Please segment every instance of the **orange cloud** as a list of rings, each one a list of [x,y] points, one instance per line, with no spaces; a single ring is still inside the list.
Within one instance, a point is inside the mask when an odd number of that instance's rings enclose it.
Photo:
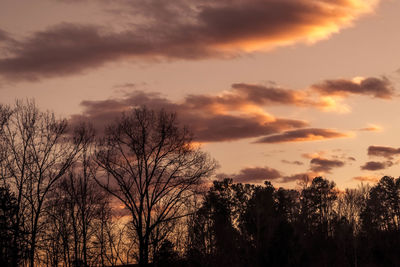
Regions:
[[[348,0],[326,1],[313,1],[299,0],[295,2],[279,1],[265,1],[249,0],[245,2],[239,1],[229,1],[229,6],[220,5],[204,14],[205,20],[210,22],[216,29],[214,30],[222,35],[226,35],[226,41],[216,44],[217,48],[225,50],[236,49],[240,49],[246,51],[269,50],[278,46],[284,46],[299,42],[313,43],[320,40],[329,38],[334,33],[339,32],[342,28],[350,26],[354,20],[363,15],[372,12],[378,2],[377,0]],[[236,26],[235,34],[224,33],[228,26]],[[243,32],[244,38],[240,38],[238,32]],[[281,20],[279,21],[278,17],[285,17],[285,21]],[[251,19],[249,23],[242,23],[247,19]],[[235,22],[234,22],[239,16],[243,19]],[[281,25],[276,25],[278,20]],[[249,27],[256,27],[256,30]],[[293,17],[296,14],[297,18]]]
[[[229,103],[228,98],[198,95],[194,96],[190,96],[180,103],[173,102],[154,93],[150,93],[139,91],[135,91],[122,98],[99,101],[82,101],[81,105],[84,107],[84,113],[71,116],[71,123],[76,123],[82,120],[90,120],[98,131],[102,131],[106,125],[115,121],[122,111],[145,105],[150,108],[156,110],[163,108],[168,111],[177,112],[181,123],[189,126],[194,133],[196,142],[211,142],[240,140],[238,139],[259,137],[275,133],[279,133],[286,130],[300,128],[308,126],[307,122],[300,120],[275,117],[261,110],[259,106],[255,105],[255,110],[247,109],[244,99],[234,100],[237,98],[232,98],[233,103]],[[216,102],[220,106],[219,110],[215,108]],[[251,108],[253,104],[249,104]]]
[[[374,177],[370,176],[356,176],[358,177],[353,177],[353,180],[364,182],[370,182],[375,183],[379,181],[379,178]]]
[[[179,113],[182,123],[190,125],[195,133],[196,141],[201,142],[231,141],[246,138],[259,138],[255,143],[273,143],[313,141],[354,136],[354,133],[341,132],[331,129],[309,128],[309,124],[305,121],[296,119],[280,118],[267,112],[266,108],[272,105],[278,105],[308,107],[318,108],[324,110],[331,105],[319,100],[327,96],[317,94],[311,90],[293,90],[282,88],[274,84],[266,85],[259,85],[243,83],[232,84],[232,89],[217,95],[194,94],[186,96],[181,102],[173,102],[157,93],[145,92],[137,90],[126,94],[124,98],[99,101],[82,101],[81,105],[85,108],[85,115],[73,115],[71,120],[76,121],[82,118],[97,122],[97,129],[103,129],[107,122],[111,122],[120,112],[129,110],[133,107],[144,105],[156,109],[162,108]],[[360,130],[369,131],[378,130],[379,126],[371,125]]]
[[[373,124],[369,124],[367,127],[359,129],[361,131],[369,131],[376,132],[380,132],[384,129],[381,126]]]

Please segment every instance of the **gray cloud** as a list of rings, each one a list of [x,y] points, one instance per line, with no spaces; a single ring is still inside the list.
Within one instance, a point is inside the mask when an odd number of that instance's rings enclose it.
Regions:
[[[321,39],[335,32],[337,28],[346,27],[356,18],[370,11],[371,6],[361,8],[350,1],[337,0],[329,1],[318,1],[300,0],[296,1],[250,0],[246,1],[238,0],[215,1],[203,0],[161,1],[137,1],[114,1],[103,8],[113,10],[114,14],[128,13],[131,20],[127,25],[128,30],[112,31],[107,26],[69,24],[65,23],[53,26],[34,33],[30,36],[20,40],[8,48],[12,53],[0,59],[0,75],[10,80],[35,80],[43,78],[81,73],[87,70],[100,67],[107,63],[123,60],[168,59],[185,59],[192,60],[212,57],[229,58],[251,51],[302,41]],[[364,87],[371,88],[376,86],[372,80]],[[108,1],[98,1],[103,4]],[[321,34],[323,28],[326,34]]]
[[[232,85],[232,91],[238,94],[238,95],[245,96],[247,101],[260,105],[269,105],[273,104],[286,105],[291,105],[303,107],[312,107],[324,109],[328,109],[332,107],[332,103],[327,102],[306,90],[294,90],[282,88],[274,84],[269,86],[243,83],[237,83]]]
[[[129,32],[117,33],[108,32],[99,27],[91,25],[77,25],[64,23],[36,33],[28,39],[18,42],[14,47],[10,48],[14,56],[6,57],[0,59],[0,74],[12,80],[34,80],[45,77],[61,76],[78,73],[91,68],[96,68],[101,66],[108,62],[118,60],[125,56],[134,55],[145,55],[149,53],[154,53],[155,48],[138,34]]]
[[[282,163],[290,164],[295,165],[300,165],[298,166],[304,165],[304,163],[299,161],[295,161],[281,160]]]
[[[235,182],[242,183],[259,183],[263,182],[267,180],[272,181],[270,180],[275,180],[281,177],[281,176],[280,172],[275,169],[267,167],[256,167],[252,168],[245,168],[241,170],[236,174],[227,174],[221,173],[216,176],[221,179],[226,178],[232,178]]]
[[[389,161],[384,162],[370,161],[366,163],[360,167],[362,170],[366,170],[373,171],[385,169],[391,167],[393,164],[393,162]]]
[[[383,157],[389,159],[393,159],[394,156],[399,155],[400,155],[400,148],[396,148],[383,146],[369,146],[368,149],[368,155],[371,156],[376,156]]]
[[[394,96],[394,88],[391,82],[388,78],[384,77],[379,78],[371,77],[363,79],[359,82],[344,79],[330,80],[326,80],[318,84],[315,84],[311,86],[314,90],[321,94],[326,95],[333,95],[346,96],[350,94],[367,95],[378,98],[389,99]]]
[[[304,183],[310,180],[314,177],[316,176],[316,174],[311,172],[307,173],[308,172],[304,173],[300,173],[287,176],[282,177],[280,182],[282,183],[297,182],[299,183],[304,182]]]
[[[9,40],[10,38],[8,33],[1,29],[0,30],[0,42],[3,42]]]
[[[345,162],[340,160],[335,159],[329,160],[331,159],[317,158],[313,158],[310,162],[311,167],[310,168],[311,171],[316,172],[323,172],[330,173],[330,171],[334,168],[343,167],[345,164]]]

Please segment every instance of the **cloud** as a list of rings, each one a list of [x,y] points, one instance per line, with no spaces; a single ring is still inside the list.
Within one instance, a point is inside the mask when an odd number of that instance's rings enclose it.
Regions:
[[[107,62],[119,60],[123,57],[131,55],[145,55],[153,50],[149,43],[144,41],[138,34],[125,32],[123,33],[111,33],[100,27],[91,25],[79,25],[63,23],[41,31],[37,32],[32,36],[22,41],[19,41],[11,50],[13,56],[5,57],[0,59],[0,74],[9,79],[14,80],[35,80],[46,77],[62,76],[72,74],[80,73],[87,69],[100,67]]]
[[[220,173],[215,176],[220,179],[228,178],[232,178],[235,182],[242,183],[261,183],[265,181],[273,181],[277,183],[290,183],[292,182],[305,183],[315,177],[319,176],[320,174],[316,172],[311,172],[299,173],[287,176],[282,175],[282,173],[275,169],[268,167],[249,167],[241,170],[235,174],[230,174]]]
[[[128,111],[135,107],[144,106],[157,110],[162,108],[166,110],[178,113],[179,121],[185,125],[189,126],[195,134],[195,140],[201,142],[231,141],[246,138],[253,138],[281,132],[290,129],[302,128],[308,125],[307,122],[299,120],[275,117],[258,109],[254,110],[245,108],[240,103],[236,106],[232,104],[226,105],[221,108],[218,105],[210,104],[213,100],[210,96],[203,96],[199,95],[186,97],[184,101],[175,103],[167,99],[156,93],[149,93],[141,91],[135,91],[119,99],[111,99],[99,101],[82,101],[81,104],[84,109],[84,113],[71,116],[71,123],[76,123],[81,120],[88,120],[96,124],[94,127],[99,131],[120,116],[121,112]],[[207,103],[201,104],[203,97]]]
[[[383,130],[381,126],[372,124],[369,124],[367,127],[359,129],[359,131],[371,131],[375,132],[373,131],[379,132]]]
[[[368,149],[368,155],[370,156],[374,156],[383,157],[391,160],[395,156],[400,154],[400,148],[396,148],[383,146],[369,146]]]
[[[3,42],[9,40],[10,38],[8,33],[1,29],[0,30],[0,42]]]
[[[245,168],[241,170],[236,174],[227,174],[221,173],[216,176],[219,178],[232,178],[235,182],[242,183],[259,183],[263,182],[267,180],[272,181],[270,180],[275,180],[281,177],[281,173],[277,170],[272,168],[266,167],[248,167],[250,168]]]
[[[385,169],[391,167],[393,164],[393,162],[389,161],[384,162],[370,161],[368,162],[367,162],[362,166],[361,167],[362,170],[366,170],[373,171]]]
[[[316,151],[318,152],[308,153],[302,153],[301,156],[306,159],[310,159],[310,160],[314,158],[321,157],[323,157],[328,154],[328,151]]]
[[[331,159],[317,158],[313,158],[310,162],[311,167],[309,168],[314,172],[321,172],[330,173],[333,168],[343,167],[345,164],[345,162],[340,160],[335,159],[329,160]]]
[[[326,80],[318,84],[312,85],[311,88],[317,92],[323,95],[338,96],[347,96],[351,94],[362,95],[368,95],[372,97],[386,99],[391,99],[394,95],[394,88],[390,80],[385,77],[379,78],[371,77],[366,78],[359,78],[351,80],[343,79],[330,80]]]
[[[264,109],[273,105],[299,106],[306,105],[319,108],[324,105],[312,99],[307,92],[285,89],[272,84],[267,86],[242,83],[235,83],[229,90],[217,95],[193,94],[186,96],[182,101],[172,102],[158,93],[136,90],[130,93],[126,93],[122,98],[118,98],[99,101],[82,101],[81,105],[84,109],[84,114],[72,116],[72,120],[88,119],[97,124],[97,129],[102,129],[122,112],[136,107],[145,105],[152,109],[164,109],[178,113],[180,121],[185,125],[189,125],[195,134],[196,141],[205,142],[232,141],[247,138],[259,138],[255,143],[274,143],[311,141],[337,138],[350,137],[352,133],[345,133],[332,129],[310,128],[306,121],[296,119],[275,117]],[[121,84],[117,88],[127,89],[136,88],[137,84]]]
[[[338,132],[335,130],[330,129],[312,128],[307,128],[303,129],[299,129],[286,131],[280,134],[270,135],[259,139],[255,143],[274,143],[293,142],[297,142],[312,141],[330,139],[334,138],[338,138],[349,137],[349,134]]]
[[[7,57],[10,53],[11,48],[15,46],[16,42],[9,33],[1,29],[0,30],[0,61],[2,57]]]
[[[181,121],[186,124],[191,126],[196,136],[196,140],[205,142],[226,141],[231,141],[246,138],[251,138],[278,132],[284,129],[301,127],[307,123],[297,120],[290,120],[277,118],[275,121],[269,122],[262,122],[262,118],[259,118],[251,116],[243,116],[243,117],[231,115],[209,115],[203,116],[197,113],[194,114],[180,115]]]
[[[231,85],[231,89],[218,96],[194,95],[187,96],[187,102],[191,104],[195,108],[202,106],[215,107],[221,110],[234,106],[236,107],[241,106],[248,109],[250,108],[254,109],[262,106],[281,105],[316,108],[325,111],[338,111],[349,110],[344,105],[335,100],[328,97],[318,95],[313,92],[306,89],[304,90],[294,90],[282,88],[276,84],[264,85],[244,83],[236,83]]]
[[[38,31],[7,48],[12,53],[0,58],[0,75],[11,80],[37,80],[42,78],[76,74],[100,67],[107,63],[127,60],[182,59],[192,60],[208,58],[229,58],[253,51],[268,50],[276,47],[289,45],[298,42],[310,43],[327,38],[341,29],[350,26],[358,17],[372,12],[379,0],[321,0],[317,1],[303,0],[292,1],[260,0],[224,0],[218,1],[202,0],[168,1],[137,1],[113,1],[112,7],[116,13],[121,12],[130,13],[130,19],[125,26],[115,31],[104,25],[89,25],[63,23]],[[374,87],[374,81],[370,81],[365,88]]]
[[[298,165],[299,166],[304,165],[304,163],[300,161],[295,161],[281,160],[282,163],[290,164],[294,165]]]
[[[299,173],[287,176],[282,177],[280,180],[281,184],[282,183],[296,182],[300,184],[305,184],[310,181],[315,177],[319,176],[320,175],[319,173],[311,172],[307,172],[303,173]]]
[[[247,100],[258,104],[269,104],[274,103],[290,105],[301,105],[305,102],[304,98],[304,94],[300,91],[291,90],[279,88],[275,86],[267,86],[250,84],[242,83],[237,83],[232,85],[233,90],[240,94],[245,95]]]
[[[260,107],[275,105],[294,105],[298,106],[307,101],[304,96],[304,92],[286,89],[281,88],[275,85],[266,86],[242,83],[232,84],[231,90],[225,92],[219,95],[190,95],[186,97],[186,103],[194,108],[205,107],[223,112],[232,108],[236,109],[240,108],[244,110],[253,110],[260,109]]]
[[[362,182],[371,182],[375,183],[379,181],[379,178],[367,176],[356,176],[358,177],[353,177],[353,181],[354,180]]]

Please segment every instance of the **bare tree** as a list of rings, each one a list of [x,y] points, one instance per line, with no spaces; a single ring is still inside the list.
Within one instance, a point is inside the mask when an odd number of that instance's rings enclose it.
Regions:
[[[132,224],[136,232],[139,250],[139,266],[146,266],[149,261],[149,248],[151,236],[157,227],[186,215],[183,208],[185,200],[193,196],[193,190],[201,183],[203,178],[209,175],[216,168],[216,163],[205,154],[193,146],[191,135],[187,129],[179,126],[175,114],[164,111],[156,112],[143,108],[133,110],[130,114],[124,114],[118,122],[108,127],[104,139],[99,143],[96,158],[98,164],[104,172],[103,179],[97,178],[98,183],[107,191],[121,201],[130,212],[132,219]]]
[[[63,258],[66,265],[81,266],[94,266],[101,251],[95,246],[97,232],[101,230],[98,225],[103,219],[103,215],[108,209],[109,196],[103,191],[99,187],[92,177],[93,172],[89,170],[91,164],[86,153],[82,153],[81,159],[57,184],[56,188],[51,192],[48,203],[47,222],[47,229],[51,229],[47,234],[49,237],[48,243],[52,244],[57,236],[61,237],[60,241],[64,250]],[[108,221],[113,218],[107,217]]]
[[[337,212],[339,217],[343,217],[347,219],[353,229],[353,234],[358,234],[361,228],[361,213],[365,208],[367,201],[370,189],[370,185],[360,184],[357,189],[346,189],[343,193],[339,194],[337,201]]]
[[[15,193],[17,200],[18,213],[15,220],[17,225],[23,222],[29,249],[29,265],[34,267],[38,236],[43,228],[41,221],[42,214],[47,195],[51,191],[55,184],[71,166],[75,160],[77,155],[87,143],[89,139],[84,127],[79,127],[73,132],[68,132],[66,120],[56,119],[53,113],[39,111],[33,101],[17,101],[11,109],[11,114],[5,122],[0,133],[0,144],[6,153],[0,173]],[[14,242],[19,242],[22,234],[20,231],[15,233]]]

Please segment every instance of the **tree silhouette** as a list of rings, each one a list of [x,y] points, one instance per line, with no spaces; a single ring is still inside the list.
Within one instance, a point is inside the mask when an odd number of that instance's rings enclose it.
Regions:
[[[312,180],[312,184],[308,187],[303,189],[301,195],[301,211],[307,221],[309,225],[309,230],[315,230],[320,232],[327,237],[331,234],[330,224],[335,215],[334,205],[337,198],[337,192],[335,189],[335,183],[327,180],[321,177],[317,177]]]
[[[149,255],[150,237],[155,228],[175,219],[185,216],[184,207],[185,202],[192,197],[194,188],[201,183],[203,178],[209,175],[214,169],[216,165],[207,155],[194,147],[191,143],[191,136],[186,128],[180,127],[174,114],[163,111],[157,112],[144,108],[140,108],[122,116],[117,123],[111,125],[107,128],[105,136],[99,144],[96,156],[97,163],[104,172],[103,179],[97,178],[98,183],[108,192],[120,200],[130,212],[132,223],[137,235],[139,251],[139,266],[146,266],[149,261]]]
[[[300,190],[276,188],[268,180],[262,185],[236,183],[231,179],[215,180],[210,184],[203,181],[216,167],[216,163],[193,143],[190,132],[178,123],[175,114],[164,111],[158,112],[144,108],[133,109],[111,124],[96,140],[91,128],[79,123],[74,129],[69,128],[65,119],[57,119],[52,112],[41,112],[32,101],[18,101],[12,106],[0,106],[0,266],[127,266],[134,261],[141,266],[230,266],[400,266],[400,178],[384,176],[374,185],[339,191],[334,182],[321,177],[306,181]]]
[[[47,195],[51,191],[55,184],[64,174],[74,162],[76,156],[87,143],[87,137],[84,128],[77,128],[72,135],[67,135],[67,120],[57,120],[54,114],[47,112],[40,112],[34,102],[27,102],[17,101],[10,110],[9,115],[3,122],[0,134],[0,142],[5,155],[2,161],[0,175],[10,186],[10,190],[14,192],[16,196],[17,214],[15,219],[17,225],[23,224],[24,231],[29,233],[28,243],[29,247],[29,265],[34,267],[38,236],[43,229],[42,220],[42,215]],[[20,232],[17,228],[14,240],[15,247],[20,237]]]
[[[189,227],[189,252],[192,256],[191,261],[191,265],[202,266],[241,266],[243,263],[240,256],[242,253],[243,243],[238,226],[238,221],[241,210],[245,209],[241,206],[247,202],[242,202],[244,195],[243,187],[239,184],[233,184],[232,179],[225,179],[222,181],[214,181],[212,186],[205,196],[202,205],[193,217],[192,223]]]
[[[371,188],[367,202],[366,208],[362,215],[364,226],[369,228],[369,231],[383,230],[390,231],[395,230],[399,230],[400,208],[400,179],[395,179],[392,177],[384,176],[378,183],[378,184]]]
[[[18,240],[14,243],[16,231],[21,231],[20,227],[21,226],[17,224],[16,219],[18,210],[17,201],[14,195],[12,194],[7,186],[2,186],[4,187],[0,187],[0,266],[14,266],[20,264],[21,260],[25,256],[23,239]]]

